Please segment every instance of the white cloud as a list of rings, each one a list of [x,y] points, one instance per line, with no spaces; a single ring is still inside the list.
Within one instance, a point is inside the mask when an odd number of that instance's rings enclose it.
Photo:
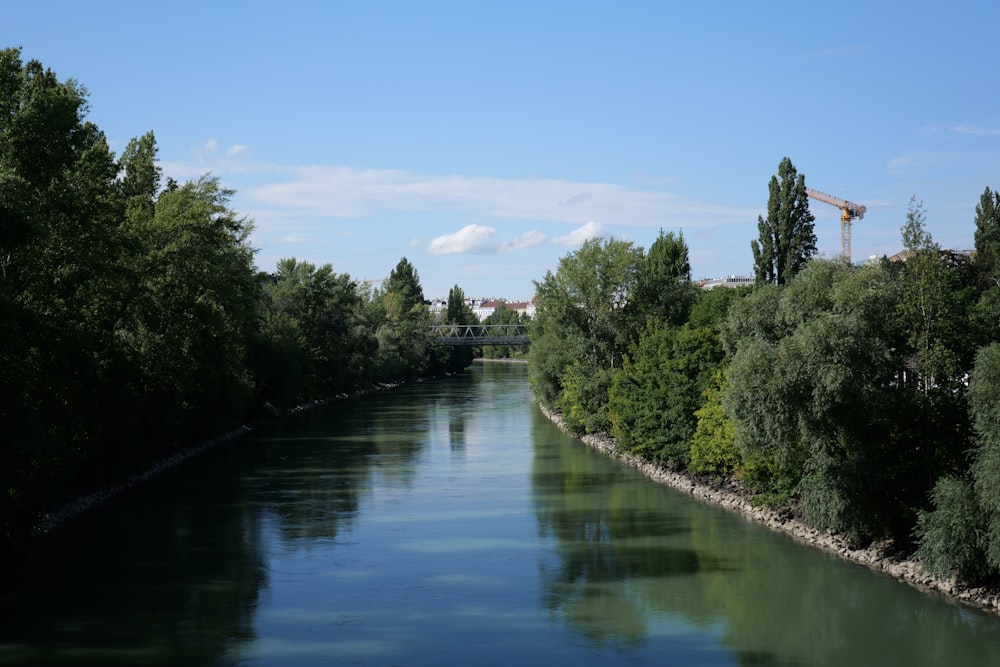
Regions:
[[[219,140],[215,138],[211,138],[204,143],[203,149],[210,152],[214,152],[218,150],[219,146]]]
[[[494,227],[471,224],[456,232],[439,236],[431,240],[427,247],[428,252],[435,255],[466,253],[471,254],[494,254],[511,252],[545,244],[574,247],[591,238],[604,235],[603,226],[598,223],[591,221],[565,235],[551,238],[536,230],[531,230],[520,234],[512,241],[497,241]],[[422,244],[415,238],[411,243],[411,248]]]
[[[531,230],[518,235],[513,242],[503,244],[505,250],[519,250],[540,245],[546,242],[547,238],[544,234],[535,230]]]
[[[905,171],[916,169],[920,169],[937,163],[939,159],[935,154],[927,152],[916,152],[903,155],[889,160],[887,164],[887,171],[891,174],[898,174]]]
[[[603,236],[604,233],[602,225],[593,221],[589,221],[584,225],[574,230],[567,235],[553,238],[552,240],[554,244],[575,247],[592,238]]]
[[[981,136],[1000,136],[1000,129],[988,128],[984,128],[969,124],[959,124],[950,128],[952,132]]]
[[[465,227],[457,232],[436,237],[429,243],[428,250],[431,254],[453,254],[458,253],[491,254],[499,251],[501,245],[494,239],[495,231],[494,227],[482,226],[473,224]]]
[[[755,219],[758,211],[703,202],[661,191],[638,189],[616,184],[584,183],[558,179],[476,177],[456,175],[442,176],[395,170],[361,169],[339,166],[284,167],[258,164],[247,161],[233,162],[220,161],[216,164],[198,164],[196,174],[204,173],[207,167],[216,175],[254,173],[254,183],[248,186],[236,186],[244,200],[252,203],[255,208],[301,217],[336,218],[371,217],[383,212],[406,211],[452,211],[468,218],[487,220],[548,222],[579,225],[588,220],[607,220],[619,227],[655,227],[691,229],[722,224],[744,224]],[[169,166],[190,173],[193,169],[164,164],[164,171],[172,176]]]
[[[248,146],[240,144],[236,144],[227,149],[226,154],[229,157],[234,157],[240,155],[248,150]]]

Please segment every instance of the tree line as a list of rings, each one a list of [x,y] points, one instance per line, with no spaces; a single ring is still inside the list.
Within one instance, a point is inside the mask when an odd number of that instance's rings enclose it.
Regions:
[[[847,535],[859,546],[886,539],[902,552],[915,553],[932,573],[975,583],[998,580],[1000,571],[1000,327],[1000,194],[986,188],[975,211],[975,252],[971,255],[940,248],[927,230],[924,206],[914,198],[901,225],[902,254],[852,267],[841,258],[820,259],[803,177],[786,157],[769,183],[768,213],[758,219],[759,238],[751,242],[757,282],[750,288],[700,290],[692,281],[684,235],[662,232],[647,251],[623,240],[590,239],[537,282],[537,313],[532,326],[529,378],[539,402],[560,412],[566,424],[577,433],[610,432],[624,450],[697,475],[739,480],[762,502],[785,505],[814,527]]]
[[[120,156],[113,154],[102,131],[87,119],[87,93],[75,80],[61,81],[37,60],[22,61],[20,49],[0,49],[0,322],[0,540],[10,543],[24,535],[53,504],[124,477],[163,456],[249,420],[280,414],[298,403],[466,369],[472,358],[471,349],[434,347],[428,328],[433,321],[415,268],[403,257],[380,287],[369,287],[334,269],[290,258],[281,260],[273,272],[258,272],[249,238],[253,223],[229,207],[234,193],[209,174],[182,184],[162,176],[153,132],[130,141]],[[445,318],[458,324],[476,321],[459,287],[452,288]]]

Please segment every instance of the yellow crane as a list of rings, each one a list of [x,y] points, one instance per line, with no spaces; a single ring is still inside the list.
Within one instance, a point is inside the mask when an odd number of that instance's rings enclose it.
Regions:
[[[806,188],[807,197],[832,205],[840,209],[842,213],[842,254],[847,263],[851,264],[851,229],[852,221],[863,219],[867,207],[826,194],[810,188]]]

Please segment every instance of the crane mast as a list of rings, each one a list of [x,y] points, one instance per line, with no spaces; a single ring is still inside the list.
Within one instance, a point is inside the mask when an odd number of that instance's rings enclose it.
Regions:
[[[842,223],[841,229],[842,235],[842,255],[849,264],[851,263],[851,229],[852,221],[863,219],[867,207],[826,194],[810,188],[806,188],[806,194],[811,198],[831,205],[840,209],[842,213],[841,219]]]

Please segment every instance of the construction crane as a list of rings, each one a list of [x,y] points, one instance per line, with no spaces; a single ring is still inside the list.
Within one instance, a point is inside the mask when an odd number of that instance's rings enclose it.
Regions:
[[[847,263],[851,264],[851,230],[852,220],[861,220],[866,212],[866,207],[818,191],[810,188],[806,188],[807,197],[832,205],[840,209],[842,213],[842,254]]]

